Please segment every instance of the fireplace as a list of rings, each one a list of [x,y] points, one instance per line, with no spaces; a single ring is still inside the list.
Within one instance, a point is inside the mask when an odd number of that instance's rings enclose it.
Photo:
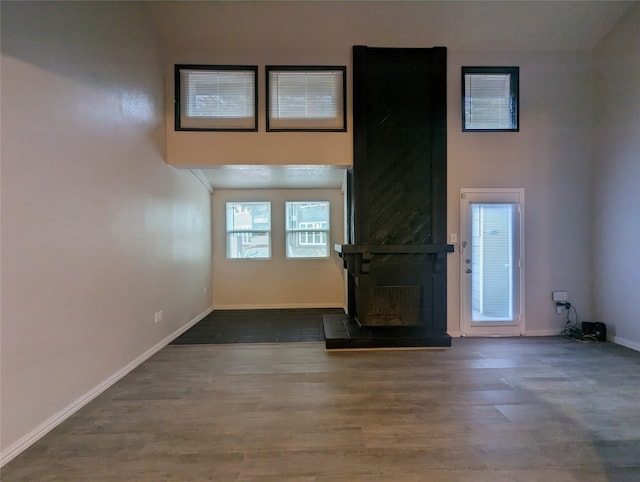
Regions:
[[[379,285],[377,286],[367,286],[359,288],[356,293],[356,304],[359,308],[360,315],[356,315],[360,324],[364,326],[416,326],[421,324],[420,310],[421,300],[421,286],[387,286]]]
[[[407,245],[365,245],[343,244],[336,245],[335,249],[343,259],[348,275],[349,298],[348,309],[349,317],[355,321],[362,327],[415,327],[436,333],[435,329],[428,330],[438,320],[446,329],[446,311],[442,310],[443,304],[437,297],[442,295],[446,287],[440,283],[446,272],[446,256],[453,248],[448,245],[441,246],[421,244]]]
[[[354,161],[347,179],[347,242],[335,246],[348,273],[348,316],[344,323],[348,340],[375,339],[380,346],[450,346],[451,340],[446,331],[446,259],[453,246],[446,243],[446,48],[440,47],[425,49],[356,47],[353,51],[353,77]]]

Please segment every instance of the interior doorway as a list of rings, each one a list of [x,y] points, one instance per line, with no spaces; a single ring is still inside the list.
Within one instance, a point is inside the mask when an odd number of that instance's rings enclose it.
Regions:
[[[523,229],[524,189],[472,189],[466,188],[461,190],[460,264],[461,288],[461,334],[473,336],[512,336],[523,335],[525,327],[524,310],[524,267],[523,263],[524,245]]]

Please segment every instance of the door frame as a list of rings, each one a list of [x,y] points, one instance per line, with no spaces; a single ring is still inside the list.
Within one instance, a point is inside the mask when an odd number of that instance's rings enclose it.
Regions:
[[[460,188],[460,232],[459,245],[460,307],[460,330],[461,336],[525,336],[525,264],[524,219],[525,197],[524,188]],[[518,247],[518,259],[514,260],[517,269],[514,275],[514,299],[517,305],[517,313],[514,312],[514,322],[507,323],[503,322],[483,322],[482,325],[472,323],[470,313],[471,294],[470,285],[467,281],[465,257],[470,249],[470,219],[467,219],[469,199],[470,195],[483,197],[481,202],[492,203],[514,203],[518,205],[518,224],[515,228],[515,242]]]

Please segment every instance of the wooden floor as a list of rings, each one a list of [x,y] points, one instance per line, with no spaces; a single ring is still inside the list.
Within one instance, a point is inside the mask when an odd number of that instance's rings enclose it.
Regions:
[[[470,339],[455,339],[452,350],[326,352],[322,343],[304,343],[212,345],[169,345],[10,463],[1,471],[1,482],[18,481],[336,481],[463,481],[467,482],[562,481],[640,481],[640,353],[608,343],[586,344],[561,338]]]

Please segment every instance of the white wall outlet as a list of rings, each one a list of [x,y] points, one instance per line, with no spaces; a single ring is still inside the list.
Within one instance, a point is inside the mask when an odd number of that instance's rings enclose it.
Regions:
[[[163,317],[163,311],[159,311],[158,314],[159,312],[159,320],[157,321],[162,321]]]
[[[555,302],[564,302],[568,301],[568,292],[566,291],[556,291],[552,292],[552,300]]]
[[[159,321],[159,312],[155,312],[157,313],[154,313],[154,323],[158,323]]]
[[[457,244],[458,240],[458,238],[457,233],[452,233],[454,232],[450,233],[450,243],[453,244]]]

